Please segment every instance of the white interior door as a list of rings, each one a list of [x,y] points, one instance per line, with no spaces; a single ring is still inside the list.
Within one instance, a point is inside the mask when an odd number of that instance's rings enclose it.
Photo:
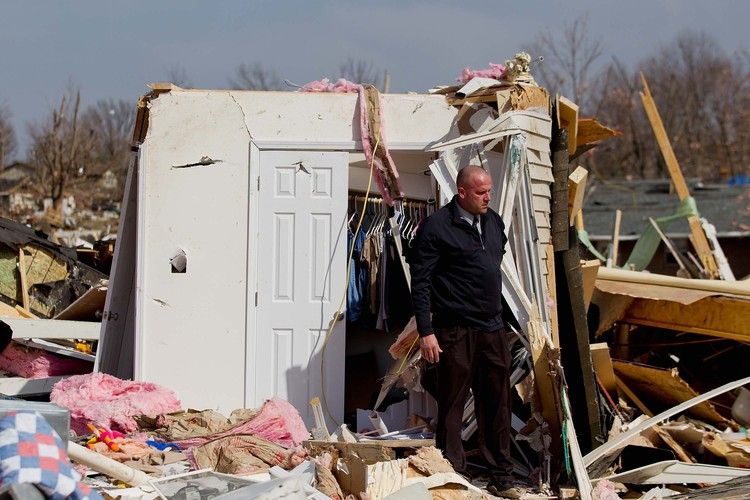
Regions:
[[[261,151],[258,202],[257,288],[256,331],[248,334],[255,339],[253,361],[254,369],[248,372],[254,377],[256,406],[273,395],[286,399],[298,409],[309,426],[314,422],[308,401],[315,396],[325,397],[328,409],[339,422],[343,420],[344,401],[345,321],[336,322],[326,343],[326,338],[335,312],[345,291],[347,247],[348,152]],[[320,370],[324,360],[324,375]],[[325,381],[325,395],[321,387]]]

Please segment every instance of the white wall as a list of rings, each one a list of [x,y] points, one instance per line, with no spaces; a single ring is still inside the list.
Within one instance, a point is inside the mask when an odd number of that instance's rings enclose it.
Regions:
[[[254,310],[255,285],[252,272],[253,256],[247,252],[258,230],[248,227],[249,208],[257,176],[250,162],[249,147],[251,138],[262,148],[356,149],[359,136],[359,115],[355,95],[236,91],[172,91],[152,100],[149,105],[149,126],[140,155],[135,375],[139,379],[160,383],[176,391],[186,408],[217,408],[226,413],[245,404],[247,323]],[[450,131],[456,110],[448,106],[442,96],[406,95],[383,95],[386,135],[390,148],[420,149],[443,138]],[[179,248],[187,253],[187,273],[172,274],[169,260]],[[218,162],[211,166],[173,167],[197,162],[207,156]]]

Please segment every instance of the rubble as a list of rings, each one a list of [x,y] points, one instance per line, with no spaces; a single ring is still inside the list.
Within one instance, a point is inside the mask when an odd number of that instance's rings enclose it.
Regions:
[[[0,382],[3,393],[38,378],[34,389],[70,411],[69,458],[104,475],[83,478],[112,498],[153,498],[192,494],[236,498],[293,496],[297,498],[488,498],[486,468],[475,449],[467,453],[472,477],[459,476],[432,440],[435,382],[420,360],[416,325],[405,298],[410,286],[409,246],[419,221],[455,194],[455,174],[464,164],[480,163],[493,175],[494,208],[504,219],[510,242],[501,264],[508,339],[512,355],[514,469],[524,498],[700,498],[704,495],[747,492],[750,456],[746,387],[750,382],[742,370],[750,319],[750,281],[737,279],[715,229],[701,214],[677,162],[644,77],[642,99],[679,199],[673,215],[648,214],[641,236],[621,234],[632,214],[615,206],[606,252],[586,230],[587,195],[596,181],[573,160],[621,133],[591,118],[579,117],[578,104],[535,85],[531,56],[523,53],[479,72],[466,68],[455,85],[431,89],[431,95],[381,95],[374,87],[321,79],[282,99],[227,91],[190,91],[159,83],[140,103],[134,143],[149,150],[130,170],[116,243],[99,241],[99,250],[81,240],[77,255],[23,226],[0,220],[0,309],[9,332],[0,367],[19,376]],[[374,331],[392,333],[370,344],[351,335],[351,343],[378,349],[348,373],[358,372],[357,398],[342,376],[347,328],[364,338]],[[206,182],[228,195],[199,214],[177,192]],[[648,266],[662,245],[676,263],[675,277],[659,274]],[[465,403],[463,440],[471,447],[477,428],[472,397]],[[185,112],[210,112],[218,124],[216,132],[184,121]],[[684,219],[692,249],[675,242],[669,224]],[[349,238],[347,251],[332,248],[333,220]],[[284,244],[314,247],[313,255],[285,251]],[[264,157],[274,160],[272,177],[259,174]],[[81,260],[112,268],[112,281]],[[296,233],[295,216],[310,222],[311,232]],[[272,221],[273,251],[260,246],[257,240],[271,241],[265,217]],[[158,189],[168,177],[173,182],[169,196]],[[341,206],[315,205],[323,199],[337,199]],[[204,140],[199,147],[190,141],[197,133]],[[178,125],[182,134],[163,133]],[[71,241],[82,235],[59,233]]]

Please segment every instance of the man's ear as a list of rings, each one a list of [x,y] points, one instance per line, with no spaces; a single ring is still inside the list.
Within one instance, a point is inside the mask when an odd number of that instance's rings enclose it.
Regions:
[[[463,186],[459,186],[458,188],[457,186],[457,194],[458,194],[460,198],[464,198],[466,192],[464,187]]]

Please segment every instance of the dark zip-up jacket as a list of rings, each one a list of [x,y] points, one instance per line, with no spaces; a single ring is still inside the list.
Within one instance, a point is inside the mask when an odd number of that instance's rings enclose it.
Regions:
[[[410,263],[413,307],[420,337],[434,333],[432,327],[469,326],[493,331],[502,328],[502,283],[500,266],[506,242],[503,222],[500,216],[490,209],[480,217],[481,235],[466,221],[460,218],[457,208],[457,196],[453,200],[425,220],[418,230]]]

